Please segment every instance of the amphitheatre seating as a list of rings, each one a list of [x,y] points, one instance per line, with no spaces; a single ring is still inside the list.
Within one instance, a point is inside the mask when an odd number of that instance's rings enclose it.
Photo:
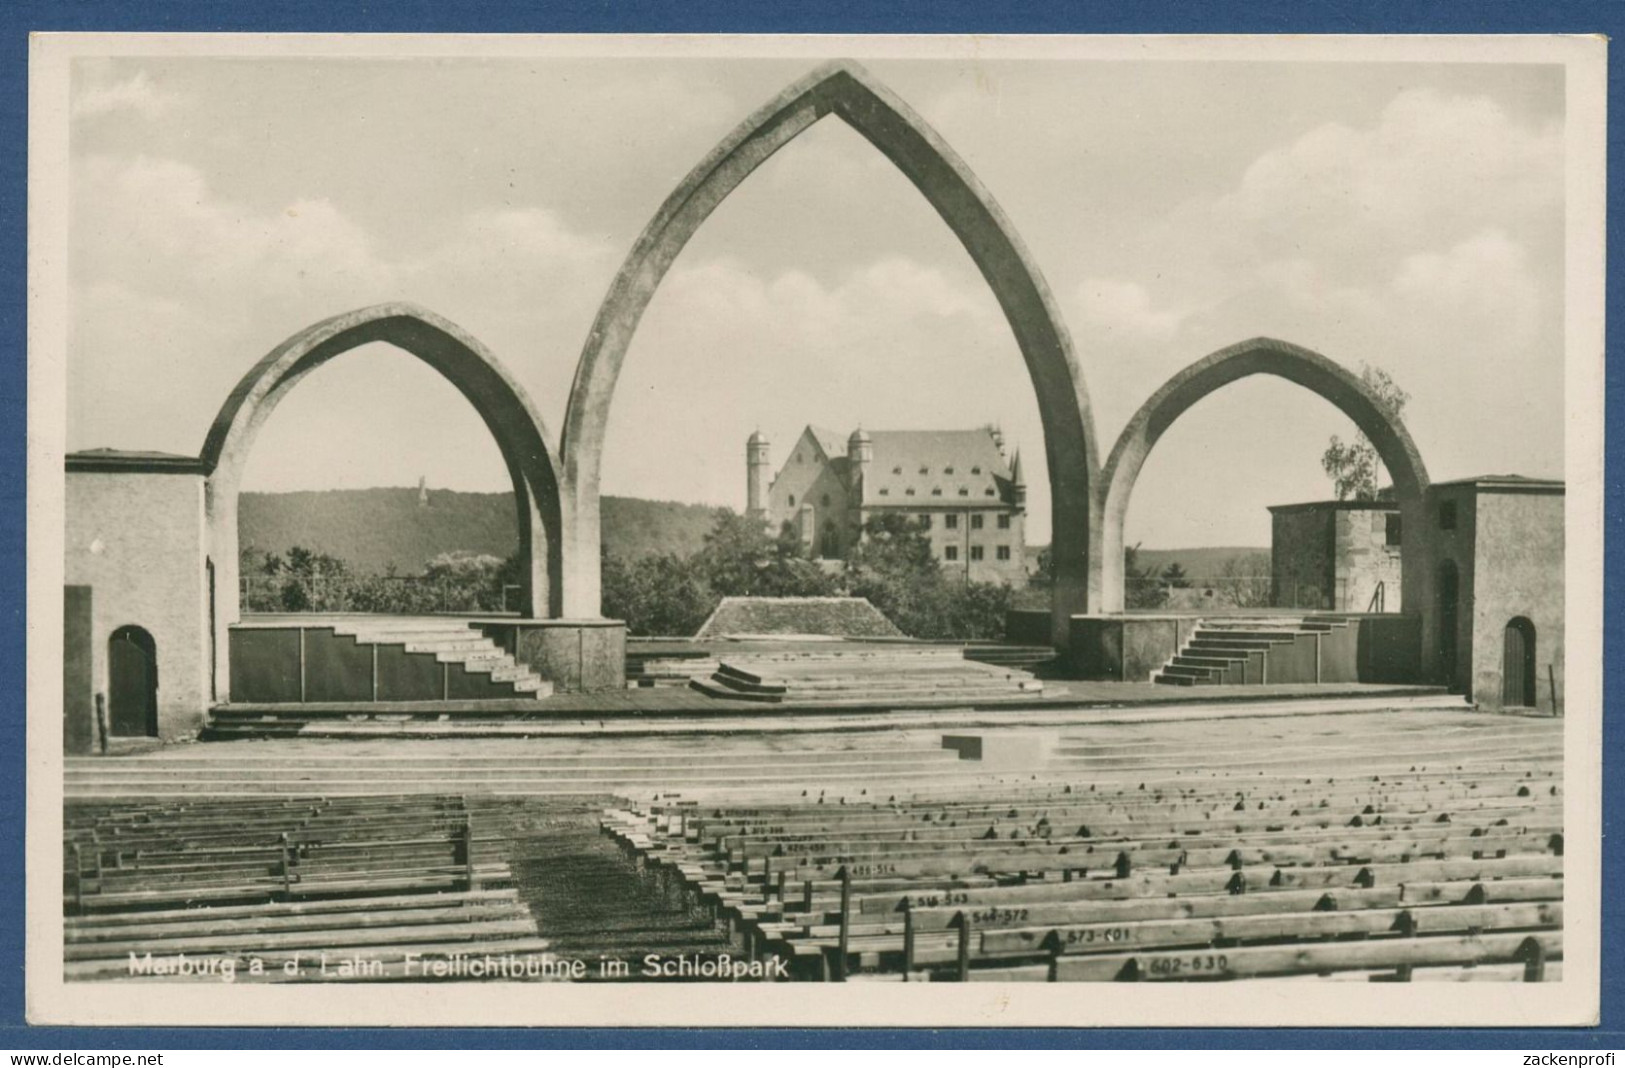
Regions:
[[[718,668],[707,678],[691,678],[690,686],[706,695],[771,703],[813,701],[830,706],[1033,698],[1043,692],[1043,683],[1024,670],[969,660],[958,646],[875,644],[845,644],[826,650],[813,648],[720,655]]]
[[[386,890],[410,892],[476,888],[508,879],[506,864],[496,859],[498,842],[475,835],[462,799],[429,796],[273,801],[210,800],[169,805],[80,804],[70,808],[64,831],[64,903],[69,913],[312,898]]]
[[[606,811],[603,828],[652,870],[662,871],[742,933],[752,952],[785,956],[801,976],[984,980],[1131,981],[1349,975],[1367,979],[1539,979],[1554,974],[1562,955],[1562,804],[1555,772],[1486,765],[1346,777],[1264,775],[1162,783],[995,783],[889,797],[886,802],[689,802],[665,798]]]
[[[1198,621],[1187,644],[1152,677],[1154,682],[1166,685],[1250,684],[1358,681],[1353,677],[1328,677],[1327,670],[1334,665],[1355,663],[1354,649],[1358,634],[1343,620],[1332,617],[1283,617],[1261,616],[1231,620],[1219,619]],[[1345,646],[1341,656],[1323,656],[1319,647],[1322,642]]]
[[[537,953],[546,950],[527,909],[514,892],[501,838],[476,834],[466,805],[460,796],[372,796],[368,797],[272,799],[211,798],[176,803],[70,802],[64,826],[65,969],[70,980],[117,977],[218,980],[223,961],[247,979],[251,959],[261,960],[265,981],[436,977],[420,969],[464,955]],[[174,971],[188,957],[195,967],[209,960],[216,973]],[[283,966],[301,957],[307,966]],[[367,962],[346,969],[343,960]],[[157,970],[144,968],[149,953]]]

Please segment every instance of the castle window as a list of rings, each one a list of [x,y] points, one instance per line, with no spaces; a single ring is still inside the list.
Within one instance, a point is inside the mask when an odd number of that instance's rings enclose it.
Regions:
[[[1010,529],[1011,525],[1011,517],[1007,514],[999,514],[997,518],[997,525],[998,529],[1005,530]]]
[[[960,487],[958,491],[958,496],[963,497],[969,497],[969,489],[964,487]]]
[[[958,547],[953,545],[947,545],[944,550],[944,558],[949,561],[956,561],[958,558]]]
[[[971,514],[970,521],[971,529],[978,530],[983,528],[984,518],[981,513]]]
[[[942,490],[939,488],[933,488],[931,495],[934,497],[938,497],[942,496]]]
[[[918,518],[922,530],[930,530],[932,527],[932,517],[928,514],[921,514]]]
[[[820,504],[824,507],[829,507],[831,502],[830,496],[826,493],[821,496]]]
[[[1000,561],[1009,561],[1011,558],[1011,550],[1009,545],[1001,545],[996,547],[996,559]]]
[[[944,525],[946,529],[957,529],[959,525],[959,515],[950,513],[944,516]]]
[[[891,472],[895,475],[900,475],[904,472],[901,466],[894,466]]]
[[[955,472],[955,468],[952,466],[948,466],[943,469],[943,473],[946,475],[953,475]]]
[[[929,466],[923,466],[919,468],[919,473],[923,475],[929,474]]]
[[[1402,537],[1401,518],[1400,513],[1388,513],[1385,517],[1385,545],[1390,546],[1397,546],[1401,544]]]
[[[979,475],[983,472],[979,466],[974,466],[971,470],[971,475]]]
[[[1457,507],[1455,501],[1445,501],[1440,503],[1439,512],[1439,529],[1447,531],[1456,530],[1457,516]]]
[[[890,491],[889,488],[883,487],[878,490],[878,496],[889,496]]]
[[[988,497],[992,497],[996,496],[996,491],[993,487],[988,487],[985,491],[984,495]]]
[[[788,498],[788,505],[793,508],[796,504],[796,499],[795,495],[791,494]]]
[[[798,451],[795,455],[795,462],[799,464],[803,462],[802,454]]]
[[[979,545],[974,545],[970,547],[970,559],[973,561],[981,561],[983,558],[983,547]]]
[[[905,495],[910,496],[915,496],[915,490],[911,487],[905,490]]]

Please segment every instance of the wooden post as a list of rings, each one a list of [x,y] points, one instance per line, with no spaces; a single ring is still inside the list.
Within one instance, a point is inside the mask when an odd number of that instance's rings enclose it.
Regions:
[[[280,836],[281,856],[280,864],[283,896],[284,900],[291,899],[291,845],[290,838],[287,832],[283,832]]]
[[[1554,666],[1549,661],[1548,666],[1549,687],[1551,698],[1553,716],[1562,716],[1555,676]]]
[[[841,885],[840,912],[839,923],[837,975],[838,980],[843,982],[847,979],[850,930],[851,887],[851,874],[848,866],[843,865],[838,874]]]
[[[106,698],[104,693],[98,692],[95,696],[95,707],[96,725],[98,733],[100,754],[105,755],[108,750],[108,725],[106,711]]]
[[[912,905],[909,899],[905,898],[904,905],[903,965],[905,982],[912,981],[912,975],[914,970],[915,942],[916,936]]]
[[[471,892],[477,889],[475,867],[471,815],[466,815],[459,831],[459,849],[463,866],[463,884],[465,890]]]
[[[1543,982],[1545,977],[1545,951],[1539,940],[1532,937],[1525,940],[1519,951],[1519,956],[1523,958],[1525,966],[1523,978],[1525,982]]]
[[[78,915],[83,913],[83,867],[81,849],[79,843],[75,842],[70,845],[74,864],[74,913]]]
[[[959,925],[958,958],[958,981],[965,982],[969,981],[970,959],[970,949],[973,927],[972,921],[967,913],[961,911],[957,918]]]

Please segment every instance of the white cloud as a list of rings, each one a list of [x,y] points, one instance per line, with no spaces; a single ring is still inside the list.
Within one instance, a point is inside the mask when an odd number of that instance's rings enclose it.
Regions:
[[[1190,204],[1178,213],[1174,226],[1186,239],[1206,233],[1224,243],[1231,262],[1286,257],[1316,258],[1339,273],[1368,276],[1379,264],[1411,250],[1454,242],[1491,224],[1513,230],[1543,221],[1561,201],[1563,160],[1561,130],[1557,124],[1527,125],[1484,97],[1444,95],[1427,88],[1399,92],[1374,125],[1363,129],[1332,122],[1310,130],[1290,144],[1263,154],[1246,170],[1236,189],[1214,200]]]
[[[1088,278],[1077,289],[1077,303],[1083,317],[1088,323],[1104,331],[1133,339],[1166,340],[1176,333],[1185,317],[1185,312],[1154,308],[1151,296],[1145,287],[1134,281],[1104,278]]]
[[[162,88],[144,69],[120,81],[111,81],[89,78],[76,90],[72,104],[72,114],[76,117],[94,117],[124,112],[133,113],[149,121],[161,117],[177,104],[178,96]]]
[[[1518,348],[1531,344],[1538,329],[1542,297],[1539,284],[1529,270],[1526,249],[1501,230],[1489,228],[1443,251],[1414,253],[1403,260],[1391,284],[1394,292],[1408,302],[1418,315],[1431,315],[1449,320],[1454,325],[1472,324],[1477,331],[1494,332],[1507,347]]]

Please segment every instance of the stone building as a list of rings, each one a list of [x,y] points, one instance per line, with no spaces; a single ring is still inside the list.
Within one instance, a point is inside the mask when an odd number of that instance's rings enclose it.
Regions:
[[[100,450],[72,453],[66,458],[65,563],[65,693],[65,741],[72,751],[87,751],[98,728],[94,718],[93,694],[105,696],[105,728],[112,737],[180,738],[199,730],[212,692],[210,598],[213,575],[206,547],[205,476],[198,458],[160,453]]]
[[[1401,515],[1398,501],[1380,500],[1331,500],[1269,507],[1272,521],[1271,570],[1271,602],[1272,606],[1343,612],[1397,612],[1401,604]]]
[[[1565,579],[1564,482],[1496,474],[1432,485],[1429,497],[1432,596],[1423,608],[1423,641],[1434,679],[1483,707],[1561,709],[1564,683]]]
[[[835,433],[808,425],[798,437],[783,465],[773,474],[770,444],[758,430],[747,442],[747,508],[776,531],[788,524],[813,559],[843,560],[860,537],[863,524],[879,514],[902,514],[922,524],[942,567],[971,581],[1023,585],[1027,579],[1025,547],[1025,485],[1019,452],[1007,459],[999,432],[993,428],[953,431],[854,431],[844,441]]]

